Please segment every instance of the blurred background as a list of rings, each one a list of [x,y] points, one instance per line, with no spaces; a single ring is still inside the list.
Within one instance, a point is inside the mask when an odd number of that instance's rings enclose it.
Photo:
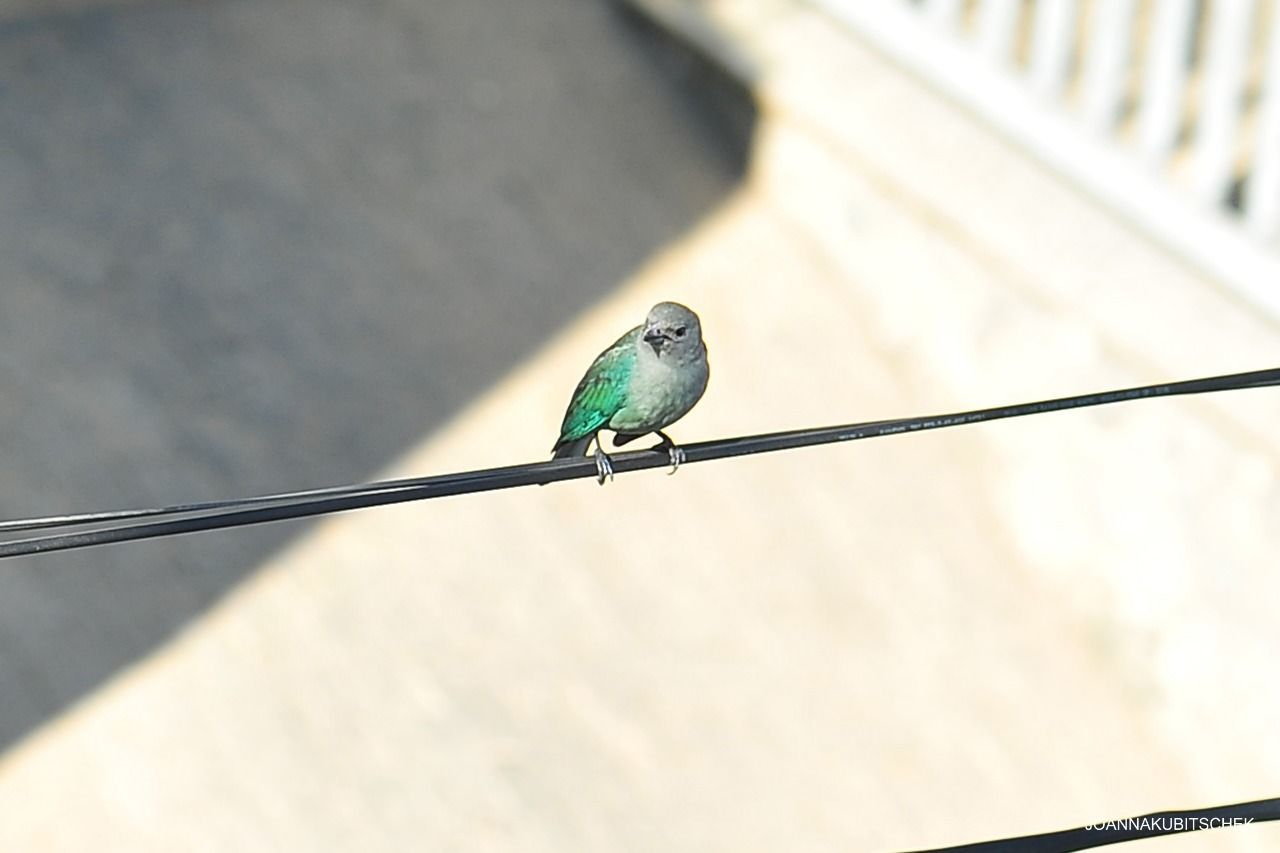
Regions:
[[[0,514],[7,517],[164,504],[525,462],[547,456],[570,392],[590,360],[662,298],[684,301],[701,314],[713,368],[707,397],[671,434],[681,441],[969,408],[1275,366],[1280,315],[1280,6],[1269,0],[529,0],[133,0],[9,0],[0,4],[0,417]],[[1254,391],[1060,414],[620,477],[603,489],[585,481],[5,562],[0,567],[0,850],[872,850],[920,848],[1277,795],[1280,454],[1277,395]],[[1152,850],[1275,850],[1280,829],[1260,826],[1142,843]]]

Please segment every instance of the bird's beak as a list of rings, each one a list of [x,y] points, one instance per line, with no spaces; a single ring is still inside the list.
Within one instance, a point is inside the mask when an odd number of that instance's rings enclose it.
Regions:
[[[668,339],[667,336],[657,329],[647,329],[643,335],[643,340],[647,343],[657,352],[661,349],[662,343]]]

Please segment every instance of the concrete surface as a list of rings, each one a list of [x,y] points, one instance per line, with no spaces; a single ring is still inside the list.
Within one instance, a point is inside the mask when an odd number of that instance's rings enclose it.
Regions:
[[[583,0],[548,0],[536,4],[216,0],[138,5],[8,23],[0,28],[0,352],[1,516],[151,505],[363,480],[452,415],[727,196],[743,169],[751,119],[705,97],[690,65],[613,7]],[[0,573],[0,745],[12,743],[195,617],[306,525],[285,525],[196,543],[162,542],[10,563]],[[529,426],[541,444],[549,428]]]
[[[1274,796],[1280,692],[1274,673],[1279,444],[1272,429],[1280,402],[1270,391],[1166,400],[890,439],[625,476],[603,489],[584,481],[338,516],[306,530],[182,633],[25,739],[0,762],[0,849],[45,850],[899,850],[1060,828],[1124,815]],[[701,311],[711,350],[713,379],[704,402],[672,432],[683,440],[1023,400],[1274,364],[1276,330],[896,69],[799,6],[708,3],[685,7],[751,63],[762,110],[747,181],[653,252],[623,286],[433,428],[382,475],[459,470],[543,456],[546,432],[511,424],[553,424],[586,361],[660,297],[682,299]],[[1263,851],[1280,845],[1275,825],[1144,842],[1133,849]],[[233,531],[166,542],[170,555],[201,553],[244,535]]]
[[[34,18],[47,18],[52,16],[78,14],[96,10],[113,9],[129,5],[153,2],[165,2],[165,0],[0,0],[0,22],[25,21]]]

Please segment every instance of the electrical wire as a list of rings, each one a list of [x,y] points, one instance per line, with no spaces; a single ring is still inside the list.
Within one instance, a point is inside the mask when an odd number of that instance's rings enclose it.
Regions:
[[[1276,798],[1208,808],[1162,812],[1055,832],[916,851],[913,853],[1065,853],[1171,834],[1280,820],[1280,798]]]
[[[13,557],[264,523],[398,503],[591,477],[598,473],[594,461],[587,456],[450,474],[292,492],[230,500],[180,504],[165,507],[59,515],[0,522],[0,532],[85,526],[146,518],[163,519],[0,542],[0,558]],[[965,425],[1001,419],[1150,398],[1274,386],[1280,385],[1280,367],[1262,370],[962,412],[770,433],[682,445],[686,464],[810,446]],[[653,449],[610,454],[614,470],[619,473],[667,466],[668,454]]]

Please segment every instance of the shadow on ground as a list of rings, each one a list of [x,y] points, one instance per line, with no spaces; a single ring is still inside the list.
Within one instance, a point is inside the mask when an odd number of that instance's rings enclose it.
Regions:
[[[5,517],[208,499],[361,480],[417,441],[722,200],[742,176],[754,117],[748,101],[708,96],[702,69],[626,12],[589,0],[398,2],[213,0],[135,5],[0,25],[0,400],[0,514]],[[303,528],[294,523],[0,563],[0,744],[6,746],[172,634]],[[556,424],[528,424],[544,435],[548,447]]]

